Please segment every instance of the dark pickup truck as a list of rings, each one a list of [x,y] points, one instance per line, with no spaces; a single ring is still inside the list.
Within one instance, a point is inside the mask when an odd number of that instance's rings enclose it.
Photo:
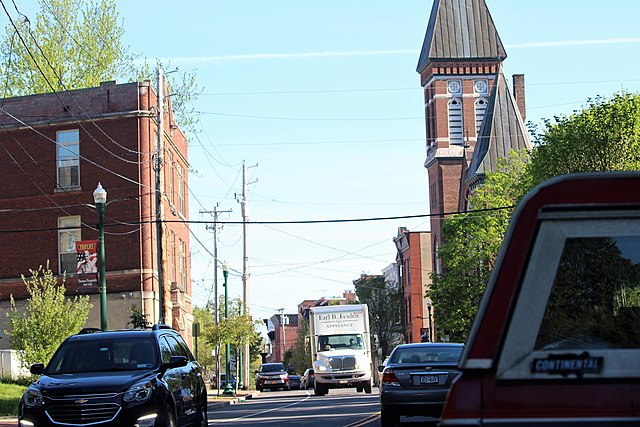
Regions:
[[[560,426],[564,427],[623,426],[640,426],[640,173],[602,173],[567,175],[553,179],[533,189],[516,210],[476,317],[460,363],[461,374],[451,388],[439,425],[445,427]]]

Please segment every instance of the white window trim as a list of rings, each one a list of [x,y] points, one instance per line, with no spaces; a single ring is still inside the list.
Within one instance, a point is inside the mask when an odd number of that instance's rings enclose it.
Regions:
[[[573,212],[574,221],[569,218],[542,221],[523,281],[520,293],[499,358],[496,378],[503,380],[555,380],[567,378],[561,374],[531,373],[531,367],[534,360],[558,354],[579,354],[586,350],[591,357],[604,357],[604,363],[601,373],[584,373],[583,378],[640,378],[640,349],[620,349],[534,350],[535,343],[543,317],[566,239],[580,237],[640,236],[640,213],[634,211],[630,218],[613,219],[609,217],[606,221],[591,219],[583,219],[586,215]],[[615,212],[611,215],[621,215]]]
[[[74,257],[76,256],[75,244],[71,251],[61,251],[61,240],[65,233],[78,233],[78,237],[75,241],[81,240],[81,216],[66,216],[64,217],[58,217],[57,220],[58,228],[62,228],[61,220],[62,221],[66,220],[70,221],[74,220],[79,226],[72,228],[66,228],[63,230],[58,229],[58,246],[57,250],[58,262],[58,273],[63,274],[64,272],[62,264],[62,254],[69,254],[73,253]],[[71,271],[67,271],[66,274],[69,275],[75,275],[77,271],[75,268]]]
[[[80,140],[79,129],[69,129],[67,130],[57,131],[56,134],[56,183],[57,187],[62,189],[73,188],[80,188],[80,154],[79,156],[80,148]],[[77,163],[78,173],[78,181],[77,185],[66,186],[62,186],[60,180],[60,166],[59,164],[61,160],[59,157],[59,150],[63,147],[65,147],[69,145],[77,145],[78,147]],[[77,140],[75,143],[65,142],[59,142],[59,135],[65,133],[69,133],[74,131],[77,135]]]

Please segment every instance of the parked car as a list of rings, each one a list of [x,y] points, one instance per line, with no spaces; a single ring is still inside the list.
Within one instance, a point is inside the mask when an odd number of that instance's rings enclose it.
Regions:
[[[576,426],[603,427],[640,425],[640,283],[638,275],[640,264],[640,173],[601,173],[566,175],[543,183],[528,194],[516,209],[469,335],[460,365],[461,374],[450,390],[440,422],[444,427],[497,426],[505,427],[526,426]]]
[[[463,344],[445,343],[412,343],[399,345],[394,349],[385,365],[380,365],[378,369],[382,374],[379,391],[381,410],[381,423],[383,427],[392,426],[399,421],[401,415],[410,416],[427,416],[439,418],[444,405],[447,393],[453,381],[459,374],[457,366],[464,348]]]
[[[220,388],[222,388],[226,387],[226,373],[221,373],[220,376]],[[236,383],[237,381],[235,375],[231,374],[231,387],[234,388],[236,387]]]
[[[203,369],[196,360],[178,332],[166,325],[155,325],[150,329],[141,329],[121,331],[99,331],[88,329],[67,338],[58,348],[47,365],[40,363],[31,366],[30,373],[40,376],[37,382],[30,384],[20,400],[18,411],[19,425],[44,427],[65,425],[120,426],[145,426],[152,427],[184,425],[207,426],[207,396]]]
[[[265,363],[260,365],[259,369],[256,372],[256,390],[261,391],[264,389],[277,390],[275,389],[290,390],[290,382],[289,375],[283,363]]]
[[[290,389],[295,389],[300,390],[301,388],[301,376],[297,374],[293,373],[295,374],[289,374]]]
[[[306,369],[301,378],[301,388],[304,389],[313,389],[314,387],[315,379],[314,370],[313,368],[310,368]]]

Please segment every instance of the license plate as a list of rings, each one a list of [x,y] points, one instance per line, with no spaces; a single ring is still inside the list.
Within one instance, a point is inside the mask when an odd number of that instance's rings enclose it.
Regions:
[[[421,375],[419,379],[419,383],[422,384],[433,384],[438,383],[438,376],[436,375]]]
[[[277,384],[277,381],[272,380],[270,381],[266,381],[266,384]]]

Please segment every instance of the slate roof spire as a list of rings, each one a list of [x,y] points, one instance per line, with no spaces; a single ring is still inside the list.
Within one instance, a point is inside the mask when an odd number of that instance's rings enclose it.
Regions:
[[[507,55],[485,2],[485,0],[434,0],[428,26],[417,67],[417,72],[420,73],[430,62],[440,60],[450,61],[461,60],[494,60],[503,61]]]
[[[485,174],[496,170],[497,159],[506,157],[511,150],[518,151],[524,148],[531,149],[531,144],[528,132],[505,77],[501,65],[490,96],[483,122],[479,131],[472,159],[466,174],[466,179],[472,186],[478,182],[482,182]]]

